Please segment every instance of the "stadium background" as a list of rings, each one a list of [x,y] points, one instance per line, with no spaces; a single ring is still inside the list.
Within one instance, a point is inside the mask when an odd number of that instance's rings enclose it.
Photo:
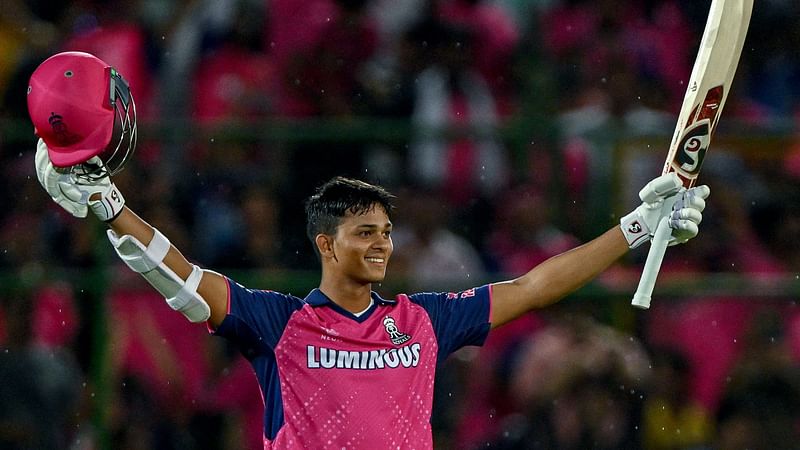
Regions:
[[[302,202],[320,182],[337,173],[379,182],[398,194],[395,258],[381,294],[428,289],[456,290],[509,277],[608,228],[635,205],[638,187],[659,172],[710,2],[686,0],[272,0],[4,1],[0,13],[0,392],[0,448],[149,449],[258,449],[261,417],[259,393],[246,361],[201,327],[188,324],[115,259],[98,223],[73,219],[48,200],[33,173],[34,140],[25,105],[26,79],[42,59],[64,49],[90,51],[118,68],[132,85],[138,108],[140,140],[135,159],[116,180],[132,208],[164,232],[188,257],[248,285],[303,295],[318,282],[313,251],[304,236]],[[699,240],[669,251],[650,312],[635,312],[629,305],[645,251],[636,252],[563,303],[495,331],[485,347],[461,350],[439,373],[433,424],[437,448],[649,448],[796,448],[799,429],[800,293],[800,52],[800,4],[788,0],[757,1],[740,68],[701,179],[713,189]]]

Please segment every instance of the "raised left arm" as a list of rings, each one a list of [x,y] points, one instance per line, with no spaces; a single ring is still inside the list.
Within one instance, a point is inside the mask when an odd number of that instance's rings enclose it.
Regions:
[[[698,232],[706,199],[710,192],[708,186],[699,186],[686,190],[675,173],[670,173],[656,178],[647,184],[639,193],[642,204],[620,220],[620,225],[614,227],[592,241],[546,260],[519,278],[493,284],[491,315],[492,328],[502,325],[533,309],[540,308],[554,303],[588,283],[624,255],[628,250],[651,240],[657,225],[663,217],[667,217],[671,232],[670,244],[681,244],[696,236]]]
[[[538,265],[521,277],[508,281],[492,284],[492,328],[502,325],[533,309],[540,308],[556,302],[586,284],[615,262],[630,249],[620,227],[616,226],[600,236],[585,244],[551,258]]]

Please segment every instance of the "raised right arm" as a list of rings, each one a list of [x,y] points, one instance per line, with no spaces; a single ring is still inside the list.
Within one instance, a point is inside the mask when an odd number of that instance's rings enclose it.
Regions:
[[[35,160],[38,180],[55,202],[76,217],[85,218],[90,211],[109,226],[108,237],[116,252],[129,268],[140,274],[158,291],[164,296],[169,306],[180,312],[192,322],[207,322],[213,328],[218,327],[226,316],[228,304],[228,288],[226,279],[215,272],[204,270],[188,261],[169,241],[165,236],[126,207],[124,198],[108,175],[88,177],[77,175],[81,172],[55,168],[50,160],[46,144],[40,139],[38,143]],[[98,164],[94,157],[88,164]]]
[[[210,310],[209,325],[213,328],[218,327],[227,314],[228,300],[228,291],[227,280],[218,273],[207,270],[202,270],[202,276],[196,291],[208,305]],[[157,230],[128,208],[124,206],[119,215],[108,223],[110,230],[119,237],[131,236],[148,248],[154,237]],[[176,247],[170,244],[169,249],[163,259],[163,264],[184,281],[188,279],[194,269],[194,265],[188,261]]]

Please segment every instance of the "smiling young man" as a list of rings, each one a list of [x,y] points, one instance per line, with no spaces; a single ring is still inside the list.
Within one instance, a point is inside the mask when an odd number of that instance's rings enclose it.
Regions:
[[[552,304],[588,282],[632,248],[648,241],[661,217],[670,217],[673,243],[682,243],[696,235],[709,190],[705,186],[684,190],[675,174],[655,178],[639,194],[645,202],[602,235],[583,245],[548,260],[517,279],[488,284],[458,292],[403,294],[385,300],[372,290],[372,284],[383,281],[392,252],[392,195],[382,188],[359,180],[337,177],[320,187],[306,202],[307,232],[322,265],[320,285],[304,298],[269,291],[249,289],[222,275],[190,263],[166,237],[126,207],[124,198],[109,177],[115,172],[102,157],[116,119],[129,125],[126,159],[135,142],[135,107],[120,75],[92,55],[68,53],[49,58],[32,76],[28,100],[32,119],[39,137],[35,159],[38,180],[56,203],[76,217],[87,217],[89,210],[108,225],[107,236],[120,258],[164,296],[168,305],[194,323],[206,323],[212,333],[233,341],[252,365],[262,391],[264,406],[264,449],[433,449],[431,421],[434,378],[437,364],[462,346],[482,344],[491,328],[505,324],[530,310]],[[93,125],[79,104],[93,98],[102,125]]]
[[[389,217],[392,196],[382,189],[354,180],[336,178],[322,188],[306,203],[307,223],[307,234],[323,264],[322,278],[320,284],[320,290],[339,300],[338,304],[349,311],[364,311],[371,302],[371,284],[382,281],[386,274],[387,264],[393,250],[391,235],[392,225]]]
[[[114,196],[122,201],[113,216],[98,215],[109,224],[108,236],[121,258],[165,296],[169,305],[194,322],[206,322],[213,333],[235,343],[254,368],[265,401],[264,448],[357,448],[433,448],[431,426],[433,382],[437,365],[451,353],[466,345],[482,345],[489,331],[531,310],[551,304],[583,285],[627,252],[632,242],[649,240],[617,225],[593,241],[548,260],[517,279],[484,285],[460,292],[401,294],[385,300],[372,290],[372,284],[383,281],[392,252],[391,195],[382,188],[357,180],[337,177],[319,188],[306,204],[307,232],[323,265],[320,285],[303,299],[271,291],[247,289],[224,276],[191,264],[162,234],[124,206],[124,200],[109,179],[85,185],[62,177],[57,183],[43,183],[60,206],[78,205],[87,197],[89,208]],[[679,197],[672,215],[676,242],[682,242],[696,235],[708,190],[704,187],[679,192],[677,180],[662,176],[647,185],[654,191],[670,192],[652,203],[645,203],[631,214],[640,226],[657,223],[664,197]],[[44,178],[57,177],[47,159],[46,145],[40,141],[36,162]]]

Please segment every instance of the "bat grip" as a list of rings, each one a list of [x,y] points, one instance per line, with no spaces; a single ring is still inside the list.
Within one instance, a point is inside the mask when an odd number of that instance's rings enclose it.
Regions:
[[[655,284],[669,241],[671,234],[671,229],[669,225],[667,217],[663,217],[659,222],[650,244],[650,248],[637,289],[634,295],[632,302],[632,306],[642,309],[648,309],[650,306],[652,294]]]

